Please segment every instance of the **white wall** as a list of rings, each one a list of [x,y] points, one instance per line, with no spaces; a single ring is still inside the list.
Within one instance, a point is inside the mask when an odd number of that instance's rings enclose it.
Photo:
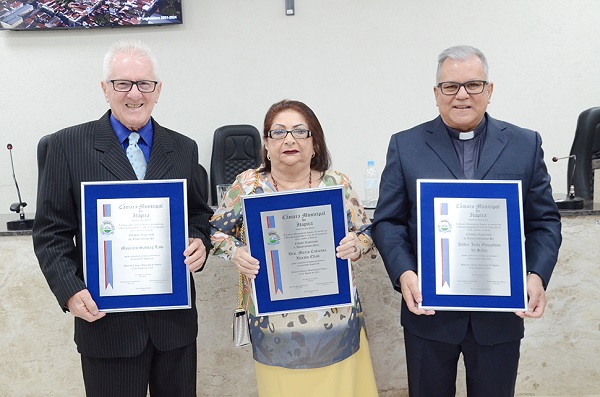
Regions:
[[[199,142],[201,164],[209,166],[213,131],[223,124],[248,123],[260,127],[268,106],[284,97],[302,100],[312,107],[322,122],[336,169],[349,173],[362,195],[362,178],[367,159],[374,159],[379,169],[383,168],[389,135],[437,116],[433,93],[437,55],[444,49],[455,44],[473,44],[487,55],[495,90],[489,110],[492,116],[540,131],[555,192],[566,192],[566,163],[551,164],[550,157],[569,153],[578,114],[587,108],[599,105],[600,3],[596,0],[567,1],[558,0],[418,1],[396,0],[296,0],[296,16],[285,16],[283,0],[185,0],[183,5],[184,25],[174,26],[43,32],[0,32],[0,213],[8,213],[10,204],[17,201],[6,143],[12,143],[17,177],[29,213],[34,212],[37,176],[35,150],[39,137],[64,127],[99,118],[107,108],[100,89],[102,56],[111,43],[121,38],[139,38],[152,46],[161,64],[163,91],[154,114],[159,123],[188,135]]]

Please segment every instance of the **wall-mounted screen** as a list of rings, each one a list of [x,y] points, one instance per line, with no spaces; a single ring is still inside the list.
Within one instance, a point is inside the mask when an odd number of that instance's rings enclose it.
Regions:
[[[161,25],[182,23],[181,0],[84,0],[76,1],[54,0],[0,0],[0,30],[34,30],[84,28]]]

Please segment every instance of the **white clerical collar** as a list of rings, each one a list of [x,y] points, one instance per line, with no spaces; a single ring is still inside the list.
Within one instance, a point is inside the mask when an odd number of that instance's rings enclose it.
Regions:
[[[460,132],[459,135],[459,139],[462,140],[469,140],[473,138],[474,138],[475,134],[474,131],[469,131],[471,132]]]
[[[467,141],[476,138],[486,131],[487,124],[487,120],[485,116],[476,128],[472,131],[466,132],[462,132],[450,127],[446,125],[446,128],[450,137],[453,139],[461,141]]]

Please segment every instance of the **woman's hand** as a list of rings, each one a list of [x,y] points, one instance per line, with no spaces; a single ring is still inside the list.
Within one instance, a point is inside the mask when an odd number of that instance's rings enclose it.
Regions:
[[[259,261],[251,256],[248,252],[246,245],[241,247],[237,247],[233,256],[232,260],[236,267],[239,272],[244,275],[252,279],[254,279],[260,267],[259,265]]]
[[[340,242],[339,246],[336,249],[337,254],[336,255],[337,257],[345,260],[350,259],[354,261],[359,259],[362,254],[361,250],[360,241],[358,237],[355,232],[349,232]]]

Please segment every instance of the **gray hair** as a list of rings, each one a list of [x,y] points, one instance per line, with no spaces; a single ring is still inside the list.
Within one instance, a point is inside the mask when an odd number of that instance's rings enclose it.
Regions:
[[[450,59],[456,60],[465,61],[469,59],[474,56],[480,59],[483,65],[484,72],[486,80],[488,79],[488,64],[486,58],[482,52],[478,49],[471,46],[463,45],[451,47],[443,51],[438,57],[438,63],[436,75],[436,83],[440,82],[441,67],[445,60]]]
[[[103,78],[106,82],[109,78],[112,70],[112,64],[115,58],[119,55],[129,55],[134,56],[140,59],[146,59],[151,62],[155,80],[159,80],[158,63],[149,46],[138,40],[121,40],[110,47],[104,57],[103,64]]]

